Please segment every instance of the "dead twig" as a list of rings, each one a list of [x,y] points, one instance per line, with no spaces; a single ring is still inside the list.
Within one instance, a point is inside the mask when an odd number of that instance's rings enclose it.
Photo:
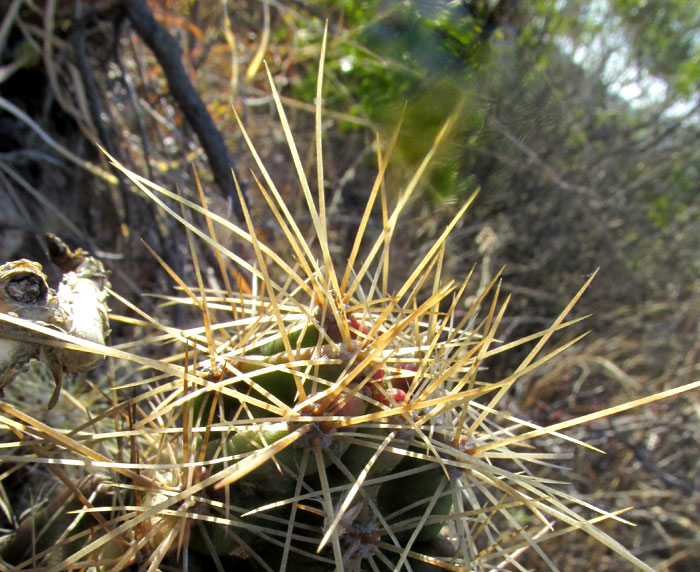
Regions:
[[[237,216],[242,220],[242,211],[232,177],[233,163],[230,154],[221,134],[216,127],[201,98],[192,85],[182,62],[181,49],[178,43],[158,22],[149,8],[143,0],[121,0],[127,15],[134,29],[152,51],[164,71],[171,93],[181,108],[189,123],[197,134],[211,166],[214,178],[224,195],[232,201]]]

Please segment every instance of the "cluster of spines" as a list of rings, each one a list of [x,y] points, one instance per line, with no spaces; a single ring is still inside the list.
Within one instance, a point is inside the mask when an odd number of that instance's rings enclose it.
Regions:
[[[387,293],[390,245],[400,217],[435,151],[458,112],[440,130],[430,151],[390,213],[382,184],[389,158],[380,158],[379,171],[343,274],[336,274],[328,245],[320,135],[321,83],[319,79],[317,122],[318,198],[313,197],[274,85],[273,92],[321,252],[318,261],[243,129],[262,176],[259,188],[289,245],[295,265],[258,240],[250,214],[244,209],[247,231],[209,211],[201,191],[199,205],[123,169],[137,188],[186,226],[198,285],[193,288],[168,268],[190,304],[201,310],[203,326],[186,331],[165,327],[130,305],[141,318],[128,321],[157,328],[157,334],[139,343],[179,342],[184,349],[158,361],[132,352],[137,343],[104,350],[106,355],[154,369],[158,375],[113,387],[113,406],[101,415],[111,415],[123,429],[100,434],[97,420],[86,423],[79,432],[61,434],[4,403],[1,408],[52,444],[90,470],[109,474],[86,483],[86,491],[62,478],[79,502],[67,510],[78,513],[68,530],[56,531],[48,524],[41,527],[37,552],[18,567],[31,567],[44,558],[55,571],[97,562],[105,570],[137,565],[149,570],[174,566],[225,569],[231,557],[261,569],[288,571],[314,564],[345,570],[409,569],[424,564],[443,569],[483,568],[515,561],[513,555],[527,547],[543,555],[538,542],[554,535],[552,519],[584,530],[641,568],[645,566],[567,505],[590,506],[536,479],[526,465],[551,460],[551,454],[514,451],[520,443],[579,423],[574,421],[543,429],[497,412],[497,405],[515,381],[567,347],[568,343],[538,358],[584,288],[549,329],[516,343],[535,346],[509,378],[488,384],[479,381],[480,365],[516,344],[496,345],[496,332],[504,312],[495,279],[459,321],[454,316],[469,283],[442,285],[441,270],[446,241],[471,201],[464,206],[393,295]],[[213,247],[227,290],[221,294],[204,291],[194,237]],[[216,240],[216,224],[250,245],[255,263],[225,248]],[[378,203],[385,228],[361,259],[359,254],[368,220]],[[542,527],[539,532],[519,524],[510,511],[524,507]],[[104,455],[107,438],[130,446]],[[249,280],[228,280],[231,263]],[[196,215],[205,217],[206,231],[191,222]],[[517,466],[515,472],[498,466],[499,458]],[[272,267],[286,277],[283,284],[275,283]],[[482,307],[487,315],[477,324],[476,311]],[[599,510],[601,519],[617,517]],[[485,296],[495,290],[489,307]]]

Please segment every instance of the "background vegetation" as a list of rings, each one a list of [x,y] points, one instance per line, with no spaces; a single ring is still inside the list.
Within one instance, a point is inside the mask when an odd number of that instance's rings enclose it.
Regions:
[[[700,203],[697,179],[700,154],[700,5],[684,0],[516,1],[235,1],[161,0],[148,3],[158,20],[178,40],[187,74],[223,136],[254,213],[260,202],[231,106],[240,113],[270,172],[288,186],[282,189],[292,206],[301,199],[267,88],[263,58],[283,95],[301,148],[309,149],[308,171],[313,173],[312,140],[316,69],[324,23],[330,26],[326,94],[326,180],[335,251],[342,257],[352,239],[376,166],[377,140],[385,141],[403,116],[403,125],[387,188],[389,194],[411,175],[443,120],[461,104],[459,127],[436,160],[393,255],[410,266],[472,190],[482,188],[477,202],[450,243],[447,264],[453,276],[462,276],[475,264],[483,286],[503,266],[503,289],[514,296],[500,337],[505,341],[539,330],[559,313],[587,275],[600,266],[600,274],[576,309],[590,335],[518,389],[509,402],[513,413],[543,425],[697,379],[700,346]],[[108,166],[98,144],[131,169],[166,187],[193,193],[195,168],[204,183],[212,208],[235,217],[236,203],[230,192],[216,183],[198,133],[166,79],[160,62],[130,23],[128,1],[76,2],[1,0],[0,11],[0,255],[3,261],[21,257],[44,260],[42,234],[51,231],[99,256],[111,270],[114,289],[152,313],[156,305],[144,293],[169,290],[168,280],[139,242],[148,241],[182,275],[188,274],[186,240]],[[606,450],[607,456],[572,448],[568,487],[610,510],[633,505],[635,528],[609,523],[607,531],[659,570],[695,570],[700,559],[700,452],[697,395],[689,395],[577,429],[574,436]],[[562,570],[620,570],[620,563],[582,534],[544,548]],[[489,364],[495,379],[515,365],[503,360]],[[257,220],[268,241],[276,241],[272,221]],[[122,341],[116,326],[112,342]]]

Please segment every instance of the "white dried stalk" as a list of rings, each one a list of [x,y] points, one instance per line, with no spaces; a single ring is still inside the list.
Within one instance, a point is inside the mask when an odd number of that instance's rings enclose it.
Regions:
[[[52,259],[64,272],[57,293],[49,287],[42,266],[38,263],[25,259],[9,262],[0,266],[0,311],[40,326],[48,326],[82,339],[103,345],[109,332],[107,298],[108,279],[101,262],[80,249],[73,252],[57,237],[50,235],[48,239]],[[32,359],[40,360],[48,365],[54,377],[55,389],[48,406],[53,407],[59,399],[63,373],[88,371],[97,365],[103,358],[99,355],[65,347],[45,345],[42,335],[23,327],[8,323],[0,323],[0,397],[3,388],[25,370]]]

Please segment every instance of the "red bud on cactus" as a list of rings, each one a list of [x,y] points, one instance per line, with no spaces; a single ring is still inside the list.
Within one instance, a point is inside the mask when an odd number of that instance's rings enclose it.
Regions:
[[[351,397],[343,401],[341,406],[336,411],[331,407],[330,411],[331,415],[352,417],[361,415],[365,413],[367,407],[367,403],[365,400],[358,397]]]
[[[392,406],[401,405],[405,401],[407,394],[403,389],[393,387],[388,389],[384,392],[379,399],[380,402],[388,406]]]
[[[416,364],[410,363],[398,363],[397,367],[400,371],[399,375],[396,378],[392,379],[392,386],[403,390],[408,391],[416,377],[407,372],[417,372],[418,368]]]
[[[372,376],[372,380],[376,381],[380,381],[384,376],[384,370],[382,369],[377,369]]]
[[[359,338],[362,339],[366,338],[369,333],[370,329],[366,323],[355,318],[353,318],[348,321],[348,325],[350,329],[350,337],[355,340]]]

